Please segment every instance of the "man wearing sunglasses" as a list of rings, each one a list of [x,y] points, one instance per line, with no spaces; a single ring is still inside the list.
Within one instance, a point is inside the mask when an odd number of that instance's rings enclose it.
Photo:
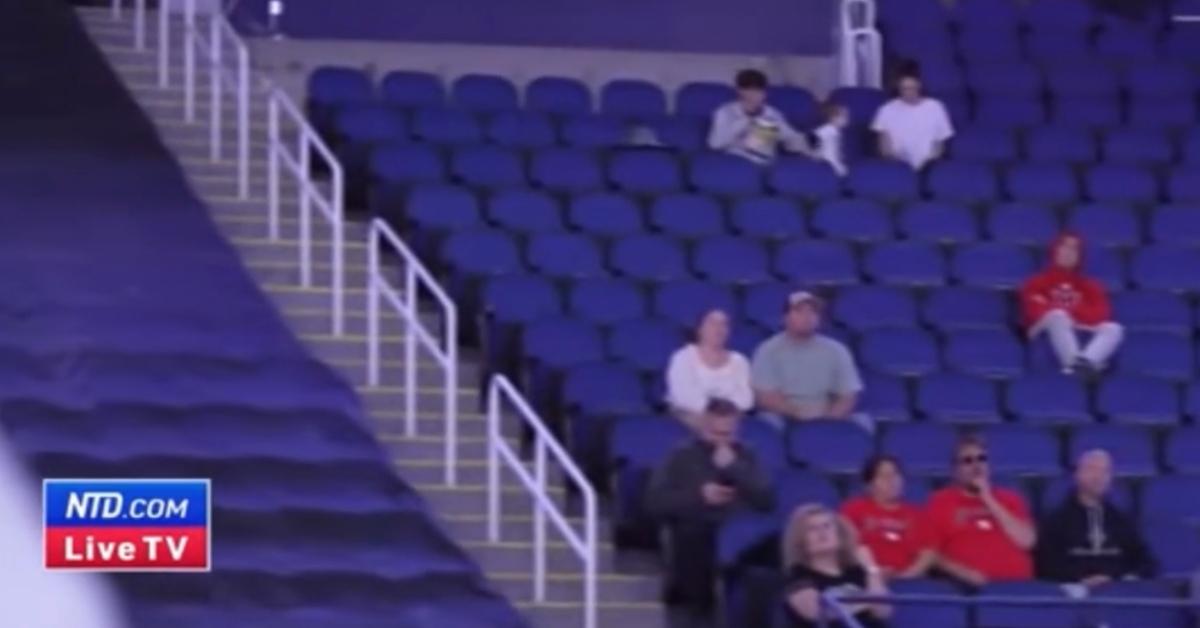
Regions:
[[[993,581],[1032,579],[1033,567],[1030,553],[1036,543],[1036,533],[1023,497],[1013,491],[991,485],[987,450],[984,441],[979,436],[969,435],[960,439],[955,448],[953,477],[951,484],[933,494],[929,500],[926,513],[940,570],[963,583],[977,587]]]

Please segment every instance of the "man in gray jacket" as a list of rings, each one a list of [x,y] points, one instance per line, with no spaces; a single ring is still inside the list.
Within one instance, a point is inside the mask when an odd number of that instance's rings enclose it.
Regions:
[[[780,112],[766,103],[767,78],[761,71],[749,69],[740,71],[735,78],[738,98],[714,111],[709,132],[708,145],[710,149],[732,153],[762,164],[771,162],[775,157],[781,142],[788,151],[810,154],[809,142],[804,134],[795,130]]]
[[[710,616],[715,603],[716,556],[716,533],[721,522],[731,513],[739,509],[769,510],[773,505],[774,497],[769,476],[752,451],[737,440],[740,410],[729,400],[713,399],[706,405],[697,437],[675,450],[653,474],[646,495],[648,512],[664,525],[668,533],[668,571],[664,594],[668,605],[685,607],[701,616]]]

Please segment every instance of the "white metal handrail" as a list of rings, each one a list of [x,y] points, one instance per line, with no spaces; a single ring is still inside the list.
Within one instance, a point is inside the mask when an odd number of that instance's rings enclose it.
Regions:
[[[374,219],[370,226],[368,242],[368,313],[368,385],[379,386],[381,378],[381,301],[387,300],[399,315],[404,326],[404,362],[405,430],[408,437],[417,436],[418,358],[418,344],[424,347],[443,371],[444,398],[443,405],[445,460],[445,482],[450,485],[457,484],[458,448],[458,317],[456,305],[401,238],[382,219]],[[439,307],[444,329],[440,340],[427,330],[421,320],[420,290],[423,286],[433,296]],[[381,257],[384,243],[397,253],[402,264],[403,287],[398,291],[388,280],[389,268],[383,268]]]
[[[501,462],[514,473],[528,493],[533,503],[533,552],[534,602],[546,601],[547,557],[546,522],[552,522],[583,564],[584,628],[597,628],[597,504],[595,491],[568,454],[510,381],[502,375],[495,375],[490,382],[487,401],[488,457],[488,541],[495,543],[501,541]],[[583,502],[584,515],[582,535],[569,523],[560,508],[549,495],[548,458],[550,454],[576,487]],[[533,432],[533,470],[531,474],[502,432],[503,402],[510,404],[525,427]]]
[[[140,51],[145,49],[145,24],[146,0],[134,0],[133,15],[133,28],[135,45],[135,49]],[[121,21],[123,14],[123,0],[111,0],[110,6],[111,14],[112,21]]]
[[[841,86],[861,86],[878,88],[882,86],[882,38],[875,27],[876,11],[875,0],[842,0],[839,8],[838,31],[838,61]]]
[[[312,236],[312,208],[314,204],[330,226],[330,249],[332,308],[332,333],[339,336],[344,333],[344,174],[341,164],[283,90],[272,85],[268,90],[268,190],[269,236],[273,241],[280,237],[281,165],[295,178],[299,208],[299,246],[300,284],[305,287],[313,287],[313,251],[316,245]],[[311,157],[318,156],[329,173],[329,191],[326,195],[313,178]],[[289,124],[296,137],[284,138],[284,123]],[[288,145],[294,141],[294,148]]]

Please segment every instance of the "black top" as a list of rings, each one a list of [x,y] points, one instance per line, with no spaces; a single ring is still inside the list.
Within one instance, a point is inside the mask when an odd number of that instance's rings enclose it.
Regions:
[[[1154,561],[1137,527],[1131,519],[1108,501],[1098,508],[1086,508],[1073,493],[1043,520],[1040,527],[1036,552],[1039,578],[1056,581],[1075,582],[1094,575],[1105,575],[1114,579],[1129,577],[1152,577],[1156,570]]]
[[[759,463],[753,451],[739,444],[735,445],[736,459],[731,465],[723,469],[715,467],[712,460],[714,448],[710,443],[696,439],[675,450],[653,473],[646,492],[646,508],[651,515],[662,520],[681,519],[693,520],[700,519],[718,520],[730,511],[739,508],[767,510],[773,506],[774,497],[769,476]],[[711,506],[702,501],[701,486],[709,482],[715,482],[736,488],[737,496],[734,502],[724,507]]]
[[[847,594],[866,594],[867,578],[866,570],[856,565],[843,570],[840,575],[835,576],[800,565],[794,565],[789,572],[786,590],[788,596],[798,591],[812,588],[822,593],[832,590]],[[855,614],[855,619],[865,628],[884,628],[887,624],[865,609]],[[786,608],[793,628],[817,628],[819,624],[812,622],[795,613],[789,603]],[[826,625],[830,628],[846,628],[842,621],[831,621]]]

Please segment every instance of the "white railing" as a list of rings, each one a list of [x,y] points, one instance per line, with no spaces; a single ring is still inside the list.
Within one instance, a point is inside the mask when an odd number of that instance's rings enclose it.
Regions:
[[[534,602],[546,602],[547,559],[549,547],[547,543],[547,520],[554,525],[583,564],[584,628],[597,628],[597,504],[595,491],[568,454],[510,381],[502,375],[495,375],[490,382],[487,401],[488,459],[488,533],[490,543],[501,542],[501,462],[517,477],[532,501],[533,527],[533,554]],[[583,503],[583,534],[574,528],[550,495],[548,459],[551,454],[569,481],[577,487]],[[506,416],[505,405],[510,406],[524,427],[533,433],[533,470],[531,474],[502,432],[502,419]]]
[[[874,0],[842,0],[839,7],[838,50],[838,60],[840,84],[846,86],[881,87],[883,66],[882,38],[875,26],[876,9]]]
[[[332,294],[332,333],[340,337],[344,332],[344,174],[341,164],[282,89],[272,86],[268,90],[268,187],[269,237],[273,240],[280,238],[280,218],[282,190],[281,166],[294,178],[298,204],[300,284],[307,288],[313,285],[313,255],[317,244],[312,237],[312,209],[315,205],[330,227],[330,290]],[[313,179],[311,158],[316,155],[329,173],[328,192],[323,191],[317,181]]]
[[[140,51],[145,49],[145,26],[146,0],[134,0],[133,14],[134,14],[133,20],[134,44],[136,50]],[[123,16],[123,0],[111,0],[110,8],[111,10],[111,19],[114,21],[120,21]]]
[[[383,335],[380,303],[385,299],[398,314],[404,327],[404,407],[406,436],[417,436],[418,428],[418,345],[423,346],[443,372],[444,400],[445,482],[450,485],[457,484],[458,369],[458,317],[456,305],[401,238],[382,219],[375,219],[370,226],[368,242],[367,313],[368,385],[379,386],[381,379],[381,355]],[[440,340],[426,329],[421,319],[420,291],[423,287],[434,298],[440,311],[443,330]],[[397,254],[401,263],[402,286],[398,291],[387,278],[396,269],[382,266],[381,256],[385,243]]]

